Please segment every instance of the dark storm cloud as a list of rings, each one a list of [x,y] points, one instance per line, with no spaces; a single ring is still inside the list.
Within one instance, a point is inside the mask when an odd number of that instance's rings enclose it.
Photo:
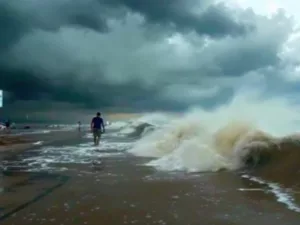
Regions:
[[[180,93],[191,91],[190,85],[200,89],[215,81],[207,79],[214,77],[239,77],[252,70],[276,65],[279,60],[278,53],[290,31],[290,24],[284,16],[273,20],[259,17],[253,13],[241,18],[222,3],[214,4],[212,0],[84,0],[65,1],[61,0],[35,1],[29,0],[25,3],[9,0],[0,0],[0,88],[5,90],[5,104],[30,101],[41,107],[51,107],[51,104],[68,103],[81,107],[92,108],[100,106],[106,108],[116,107],[120,110],[130,108],[137,110],[158,109],[167,109],[180,110],[192,104],[202,104],[210,107],[233,96],[231,87],[220,88],[219,96],[208,97],[203,100],[196,98],[179,101]],[[167,45],[161,34],[171,34],[180,32],[191,46],[187,50],[179,44],[178,48]],[[165,89],[176,84],[185,84],[184,88],[172,91],[171,98],[162,97]],[[149,34],[159,38],[150,41]],[[112,20],[117,18],[124,22],[123,24]],[[131,20],[139,20],[141,16],[143,22],[139,23]],[[188,35],[196,35],[194,42]],[[212,42],[206,46],[206,37]]]
[[[58,0],[50,1],[43,1],[43,3],[33,2],[29,1],[25,3],[7,0],[2,0],[0,3],[0,16],[0,51],[8,48],[29,32],[39,29],[42,30],[55,31],[63,27],[69,26],[70,27],[74,26],[75,27],[91,29],[101,32],[107,31],[107,27],[104,15],[99,4],[93,0],[91,5],[89,1],[56,1]]]
[[[214,37],[222,37],[228,35],[238,35],[245,34],[249,30],[253,29],[253,26],[249,24],[245,24],[241,22],[235,21],[233,16],[231,16],[230,12],[226,6],[222,3],[209,5],[215,1],[211,0],[210,1],[204,0],[200,1],[194,0],[151,0],[146,1],[134,0],[97,0],[101,3],[113,7],[122,7],[124,6],[134,12],[140,13],[145,16],[147,22],[151,24],[166,25],[180,31],[194,30],[201,35],[208,35]],[[199,7],[198,12],[191,12],[195,7]]]
[[[23,34],[29,30],[30,26],[27,22],[25,18],[14,10],[10,5],[5,2],[1,1],[3,2],[0,2],[0,56],[1,54],[1,49],[2,51],[10,46],[17,40],[22,37]]]
[[[193,6],[199,1],[191,0],[182,1],[180,0],[167,0],[163,1],[157,0],[149,0],[145,1],[135,0],[93,0],[81,1],[77,0],[71,1],[43,1],[43,3],[31,1],[25,3],[7,0],[0,1],[0,13],[1,17],[0,24],[0,48],[8,47],[12,43],[18,40],[26,33],[36,29],[47,30],[56,30],[65,26],[76,26],[103,32],[108,31],[107,19],[114,18],[126,15],[126,9],[140,14],[145,17],[148,24],[156,24],[169,27],[179,31],[191,30],[195,30],[198,34],[216,37],[221,37],[225,35],[237,35],[244,34],[251,26],[245,24],[241,22],[235,21],[229,10],[222,4],[209,5],[210,1],[203,1],[199,6],[199,12],[192,13]]]
[[[280,60],[277,54],[278,49],[274,46],[260,46],[254,45],[252,46],[242,46],[238,51],[234,50],[227,57],[221,56],[223,55],[218,56],[216,62],[220,69],[220,74],[227,76],[240,76],[249,71],[254,70],[268,66],[272,66],[277,64]]]

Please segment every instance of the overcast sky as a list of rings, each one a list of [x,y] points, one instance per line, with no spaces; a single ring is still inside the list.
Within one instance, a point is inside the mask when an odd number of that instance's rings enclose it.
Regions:
[[[110,108],[140,110],[181,110],[194,105],[209,107],[219,104],[232,98],[237,90],[249,88],[261,89],[264,97],[279,95],[294,95],[298,90],[300,78],[299,55],[300,43],[298,32],[300,19],[295,0],[276,1],[268,0],[136,0],[0,0],[0,89],[4,89],[5,105],[28,101],[30,107],[46,106],[50,103],[85,108]]]

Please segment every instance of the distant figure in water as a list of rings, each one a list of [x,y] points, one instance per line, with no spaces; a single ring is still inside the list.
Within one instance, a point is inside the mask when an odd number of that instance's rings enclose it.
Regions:
[[[93,118],[91,122],[91,130],[93,134],[94,139],[94,143],[95,145],[99,145],[100,137],[101,139],[101,134],[105,132],[105,128],[103,119],[101,117],[101,113],[99,112],[97,112],[96,117]],[[102,131],[101,129],[102,127]]]
[[[78,131],[81,131],[81,121],[78,121]]]
[[[5,123],[5,128],[6,126],[7,133],[10,133],[11,123],[12,122],[8,119]]]

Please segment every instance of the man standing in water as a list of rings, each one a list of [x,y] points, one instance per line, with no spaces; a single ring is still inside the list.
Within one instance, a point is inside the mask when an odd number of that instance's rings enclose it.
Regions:
[[[91,128],[93,135],[94,139],[94,143],[95,145],[99,145],[99,141],[100,141],[101,134],[105,132],[104,122],[102,118],[101,117],[101,113],[99,112],[97,112],[96,117],[93,118],[91,122]],[[102,127],[102,131],[101,129]]]

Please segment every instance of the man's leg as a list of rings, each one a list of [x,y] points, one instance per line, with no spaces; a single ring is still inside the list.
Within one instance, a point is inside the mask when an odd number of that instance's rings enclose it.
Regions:
[[[95,129],[94,128],[93,133],[94,145],[96,145],[97,139],[97,133]]]
[[[97,145],[99,145],[101,134],[101,130],[99,130],[101,129],[97,130]]]
[[[97,136],[96,144],[98,147],[99,143],[99,136]]]
[[[101,134],[99,130],[98,141],[97,139],[97,144],[98,146],[101,138]]]

